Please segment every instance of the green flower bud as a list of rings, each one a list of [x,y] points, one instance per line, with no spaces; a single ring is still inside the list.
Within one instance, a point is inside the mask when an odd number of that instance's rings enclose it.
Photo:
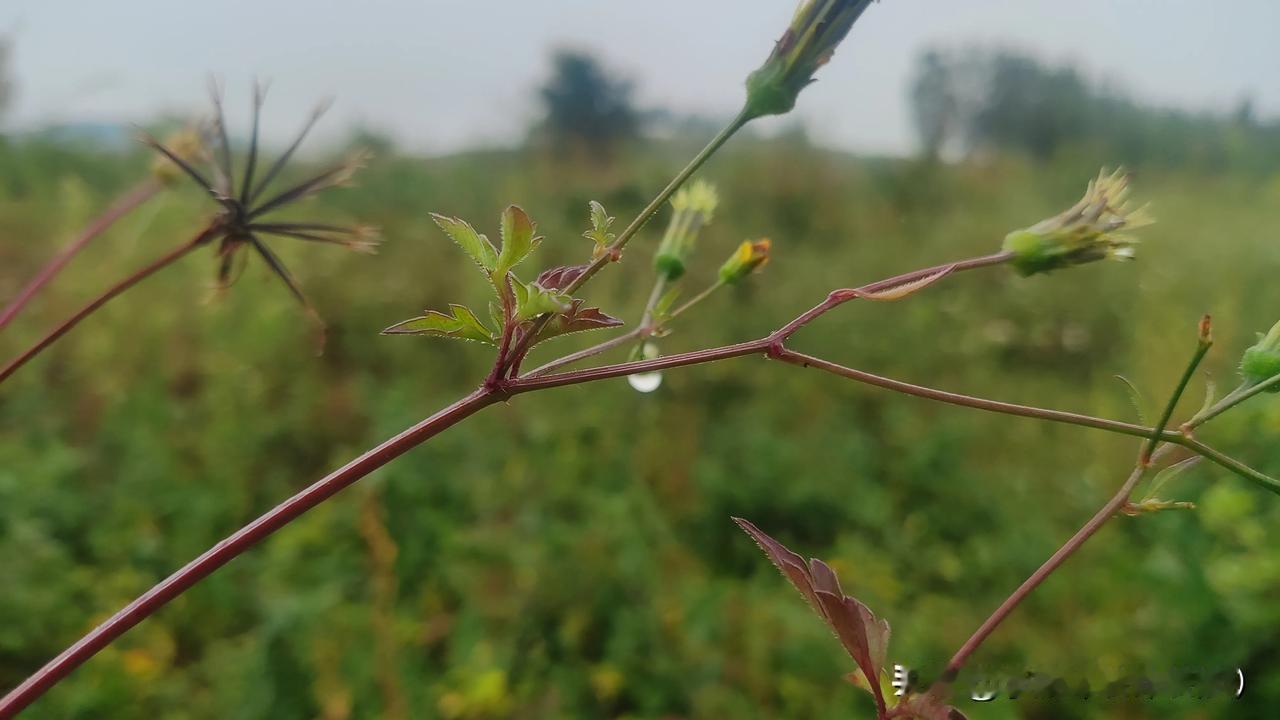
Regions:
[[[735,284],[767,264],[770,256],[771,241],[767,238],[756,241],[744,241],[719,270],[719,280],[725,284]]]
[[[746,83],[748,96],[746,106],[749,117],[784,114],[794,108],[799,92],[812,82],[814,73],[830,60],[836,48],[872,0],[803,0],[797,10],[789,27],[778,41],[766,62],[749,76]]]
[[[1241,373],[1247,382],[1253,385],[1266,381],[1280,374],[1280,321],[1265,336],[1259,335],[1258,343],[1247,349],[1243,355],[1241,363]],[[1269,388],[1267,392],[1280,392],[1280,386]]]
[[[704,181],[697,181],[677,192],[671,202],[674,213],[655,256],[655,269],[669,281],[678,279],[685,273],[685,262],[695,243],[702,227],[711,221],[718,202],[718,195],[713,185]]]
[[[1133,209],[1128,202],[1128,176],[1120,169],[1108,175],[1104,169],[1096,180],[1091,181],[1083,198],[1069,210],[1025,229],[1015,231],[1006,236],[1002,249],[1013,254],[1012,265],[1020,274],[1027,276],[1108,258],[1131,259],[1137,240],[1120,232],[1149,225],[1153,222],[1144,207]]]

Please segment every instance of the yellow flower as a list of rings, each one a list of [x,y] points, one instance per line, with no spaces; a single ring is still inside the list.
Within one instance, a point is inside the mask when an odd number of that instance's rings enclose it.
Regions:
[[[1144,207],[1134,209],[1129,202],[1128,176],[1121,168],[1109,174],[1104,169],[1095,180],[1091,181],[1083,198],[1067,211],[1025,229],[1015,231],[1006,236],[1003,248],[1014,255],[1011,263],[1021,275],[1030,275],[1109,258],[1132,259],[1137,240],[1124,232],[1154,223]]]
[[[722,266],[719,271],[720,281],[725,284],[734,284],[761,268],[768,262],[770,255],[771,242],[768,238],[755,241],[744,241]]]

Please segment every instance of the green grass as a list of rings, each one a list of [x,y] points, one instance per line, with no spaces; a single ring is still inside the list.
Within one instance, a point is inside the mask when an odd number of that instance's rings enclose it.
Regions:
[[[750,358],[668,373],[660,392],[638,395],[623,380],[539,393],[493,408],[404,457],[237,560],[95,658],[31,709],[32,717],[309,718],[402,717],[842,718],[868,716],[870,703],[841,677],[854,667],[806,606],[728,518],[743,515],[799,552],[828,559],[857,596],[894,625],[890,658],[930,672],[1121,483],[1139,448],[1132,439],[945,407]],[[504,205],[518,202],[542,225],[545,264],[585,258],[587,200],[598,199],[625,222],[679,165],[679,155],[659,147],[607,169],[569,168],[538,154],[490,152],[430,160],[384,157],[325,211],[381,224],[388,241],[378,257],[276,243],[331,326],[327,353],[314,358],[307,321],[281,286],[256,263],[226,296],[211,302],[214,260],[201,252],[114,302],[5,384],[0,395],[0,686],[9,687],[152,583],[303,485],[474,387],[487,369],[488,354],[477,345],[376,335],[382,327],[451,301],[482,302],[484,282],[428,219],[429,210],[465,217],[492,235]],[[1280,310],[1280,175],[1267,184],[1229,177],[1138,173],[1134,186],[1158,218],[1133,264],[1105,263],[1029,280],[1002,269],[960,275],[898,304],[853,303],[797,335],[796,349],[935,387],[1133,420],[1121,373],[1141,387],[1154,416],[1194,346],[1198,316],[1214,313],[1218,345],[1205,366],[1229,387],[1239,353]],[[1167,491],[1201,510],[1115,521],[1011,617],[974,659],[999,676],[1037,670],[1093,683],[1187,664],[1215,671],[1245,666],[1250,685],[1243,700],[958,704],[975,718],[1262,717],[1280,698],[1280,564],[1272,550],[1280,503],[1216,468],[1200,467]],[[1074,203],[1097,166],[1090,157],[1039,167],[1008,159],[944,168],[832,155],[789,140],[737,142],[703,174],[720,185],[722,207],[687,275],[694,292],[742,238],[771,236],[776,259],[745,287],[717,295],[660,342],[665,353],[759,336],[824,297],[826,290],[996,249],[1004,235]],[[142,168],[142,161],[8,145],[0,155],[0,293],[6,298]],[[108,282],[195,231],[208,208],[185,189],[143,209],[85,252],[0,340],[9,356]],[[1205,429],[1204,436],[1265,471],[1280,474],[1280,407],[1267,397]],[[648,287],[661,217],[589,291],[605,310],[634,321]],[[1195,380],[1181,413],[1198,408],[1203,382]]]

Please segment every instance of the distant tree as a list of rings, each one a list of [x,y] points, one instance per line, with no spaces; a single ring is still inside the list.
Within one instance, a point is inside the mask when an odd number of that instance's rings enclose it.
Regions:
[[[1209,113],[1151,107],[1137,102],[1115,86],[1091,82],[1072,66],[1050,66],[1035,58],[1009,51],[973,48],[954,51],[931,50],[919,56],[911,91],[913,111],[923,151],[932,154],[951,141],[970,151],[1014,151],[1042,161],[1066,151],[1105,158],[1110,162],[1131,165],[1191,166],[1205,170],[1244,169],[1269,175],[1280,168],[1280,122],[1258,118],[1252,103],[1246,100],[1232,112]]]
[[[559,51],[553,56],[551,77],[540,90],[545,113],[540,129],[549,141],[562,148],[566,146],[578,147],[599,155],[608,156],[617,145],[636,136],[640,127],[640,116],[633,104],[633,82],[612,75],[594,56],[578,51]]]
[[[939,52],[931,50],[920,57],[911,88],[911,98],[914,121],[919,138],[922,152],[927,158],[936,158],[945,144],[956,123],[958,106],[950,66]]]
[[[4,116],[9,107],[13,93],[13,86],[11,75],[10,63],[12,47],[11,39],[7,37],[0,37],[0,117]]]

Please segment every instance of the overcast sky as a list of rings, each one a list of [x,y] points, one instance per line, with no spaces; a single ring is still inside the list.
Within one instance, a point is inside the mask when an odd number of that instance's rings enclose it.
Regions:
[[[549,49],[563,45],[597,51],[612,67],[636,79],[643,104],[726,117],[741,105],[743,77],[760,63],[794,11],[793,0],[176,0],[2,0],[0,30],[14,32],[18,98],[8,124],[26,127],[52,122],[138,121],[162,112],[201,111],[205,80],[211,72],[223,77],[232,96],[245,96],[254,75],[273,81],[264,132],[277,142],[295,128],[310,105],[325,96],[338,98],[326,130],[332,139],[357,122],[383,131],[412,148],[440,153],[471,144],[511,143],[538,112],[533,88],[546,74]],[[910,149],[913,139],[905,91],[914,58],[927,45],[979,42],[1015,46],[1054,61],[1076,61],[1092,76],[1112,79],[1146,101],[1187,108],[1226,109],[1251,96],[1261,114],[1280,115],[1280,0],[885,0],[869,9],[835,58],[801,99],[798,114],[817,137],[850,149],[889,152]],[[232,111],[244,109],[244,100],[228,104]]]

